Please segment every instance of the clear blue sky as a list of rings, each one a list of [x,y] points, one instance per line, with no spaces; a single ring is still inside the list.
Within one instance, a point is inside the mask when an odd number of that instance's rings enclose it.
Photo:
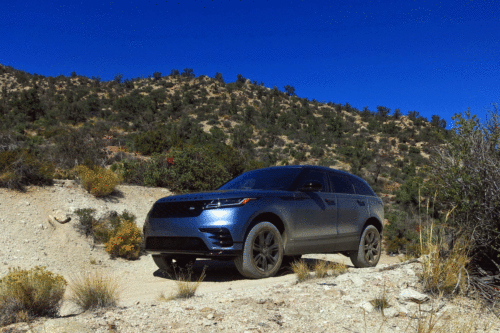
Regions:
[[[171,69],[193,68],[196,77],[203,74],[212,77],[220,71],[226,82],[234,82],[237,74],[271,87],[276,86],[282,91],[285,85],[293,85],[298,96],[325,102],[347,103],[361,110],[365,106],[374,111],[378,105],[403,111],[415,110],[429,119],[435,113],[451,124],[451,116],[469,108],[482,119],[492,103],[500,103],[500,1],[483,0],[426,1],[422,0],[392,1],[239,0],[115,1],[48,1],[11,1],[2,3],[0,14],[0,63],[22,70],[47,76],[68,75],[73,71],[80,75],[99,76],[104,80],[110,80],[120,73],[126,78],[152,75],[156,70],[167,76]]]

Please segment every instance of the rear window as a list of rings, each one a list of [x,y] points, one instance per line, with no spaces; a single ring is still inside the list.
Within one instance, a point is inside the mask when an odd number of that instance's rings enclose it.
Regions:
[[[330,183],[332,188],[335,193],[339,193],[354,194],[354,188],[352,184],[347,177],[344,176],[336,173],[329,173]]]
[[[355,188],[356,194],[371,196],[375,196],[375,194],[373,191],[366,183],[355,177],[350,177],[350,179],[352,182]]]

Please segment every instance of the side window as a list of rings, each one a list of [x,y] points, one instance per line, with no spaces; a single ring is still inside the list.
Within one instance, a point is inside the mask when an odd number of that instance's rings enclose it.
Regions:
[[[352,184],[347,177],[344,176],[336,173],[329,173],[330,183],[333,189],[333,192],[337,193],[341,193],[354,194],[354,188]]]
[[[327,192],[328,190],[328,184],[325,172],[317,170],[305,170],[301,175],[299,181],[298,179],[297,189],[303,186],[306,182],[315,181],[320,182],[322,185],[322,190],[319,192]]]
[[[362,181],[355,177],[349,177],[352,182],[354,185],[356,192],[356,194],[371,196],[373,196],[375,195],[371,188],[366,184]]]

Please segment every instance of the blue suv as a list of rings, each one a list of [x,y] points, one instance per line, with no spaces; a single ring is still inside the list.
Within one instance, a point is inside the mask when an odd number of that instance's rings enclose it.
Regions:
[[[324,167],[299,165],[263,168],[244,173],[213,191],[170,196],[158,200],[149,211],[144,226],[145,250],[152,255],[157,266],[164,271],[171,271],[174,260],[178,266],[183,266],[199,258],[210,258],[222,260],[233,260],[239,272],[247,278],[263,278],[275,275],[281,265],[300,258],[305,253],[342,253],[349,256],[355,267],[371,267],[377,264],[381,254],[381,238],[384,214],[382,201],[363,179],[345,172]]]

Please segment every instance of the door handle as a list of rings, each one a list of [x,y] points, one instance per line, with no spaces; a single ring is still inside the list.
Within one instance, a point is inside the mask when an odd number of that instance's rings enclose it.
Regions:
[[[357,200],[357,203],[361,206],[365,206],[365,202],[360,200]]]
[[[327,204],[331,205],[335,205],[335,201],[333,200],[326,199],[324,200]]]

